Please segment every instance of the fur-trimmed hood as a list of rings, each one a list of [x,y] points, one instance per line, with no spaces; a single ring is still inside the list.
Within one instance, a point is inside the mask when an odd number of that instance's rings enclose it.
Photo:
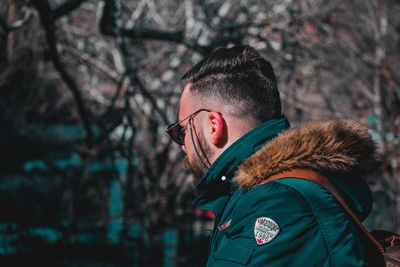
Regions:
[[[375,146],[366,128],[355,122],[348,120],[335,120],[323,123],[311,123],[299,128],[288,130],[279,135],[257,152],[241,164],[235,179],[236,184],[240,187],[250,189],[272,175],[293,169],[307,169],[319,172],[343,176],[352,175],[352,177],[361,177],[372,173],[376,171],[377,164],[375,154]]]

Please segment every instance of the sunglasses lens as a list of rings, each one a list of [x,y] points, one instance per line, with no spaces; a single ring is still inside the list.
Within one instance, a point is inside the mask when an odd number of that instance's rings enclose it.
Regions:
[[[184,126],[183,128],[180,124],[176,124],[169,127],[168,126],[167,132],[174,141],[180,145],[183,145],[184,143],[185,133]]]

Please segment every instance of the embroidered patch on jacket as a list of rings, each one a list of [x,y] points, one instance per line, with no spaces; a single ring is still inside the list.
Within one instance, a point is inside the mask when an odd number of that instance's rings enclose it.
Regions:
[[[258,245],[262,245],[267,243],[273,240],[278,234],[280,230],[280,229],[278,225],[275,221],[270,218],[266,217],[260,217],[256,219],[256,220],[254,228],[254,236],[256,241]]]
[[[228,220],[226,223],[222,224],[219,226],[218,225],[218,230],[221,231],[223,231],[230,226],[231,222],[231,220]]]

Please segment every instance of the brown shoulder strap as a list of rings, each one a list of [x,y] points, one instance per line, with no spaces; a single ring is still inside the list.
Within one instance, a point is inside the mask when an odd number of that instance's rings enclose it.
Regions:
[[[260,184],[264,184],[271,181],[286,178],[297,178],[307,180],[318,184],[329,192],[346,211],[351,218],[357,226],[374,245],[383,253],[386,252],[384,248],[370,233],[364,226],[359,219],[346,203],[343,196],[333,183],[329,181],[329,179],[317,172],[310,170],[294,169],[270,176],[270,177],[260,183]]]

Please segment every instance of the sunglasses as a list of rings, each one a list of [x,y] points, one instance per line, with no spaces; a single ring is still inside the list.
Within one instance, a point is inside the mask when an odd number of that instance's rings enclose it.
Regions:
[[[184,141],[186,132],[186,124],[184,127],[182,124],[184,121],[192,119],[199,113],[203,111],[211,112],[210,111],[212,110],[204,109],[199,109],[185,118],[179,121],[169,125],[166,130],[167,134],[170,136],[173,141],[180,145],[184,145]]]

